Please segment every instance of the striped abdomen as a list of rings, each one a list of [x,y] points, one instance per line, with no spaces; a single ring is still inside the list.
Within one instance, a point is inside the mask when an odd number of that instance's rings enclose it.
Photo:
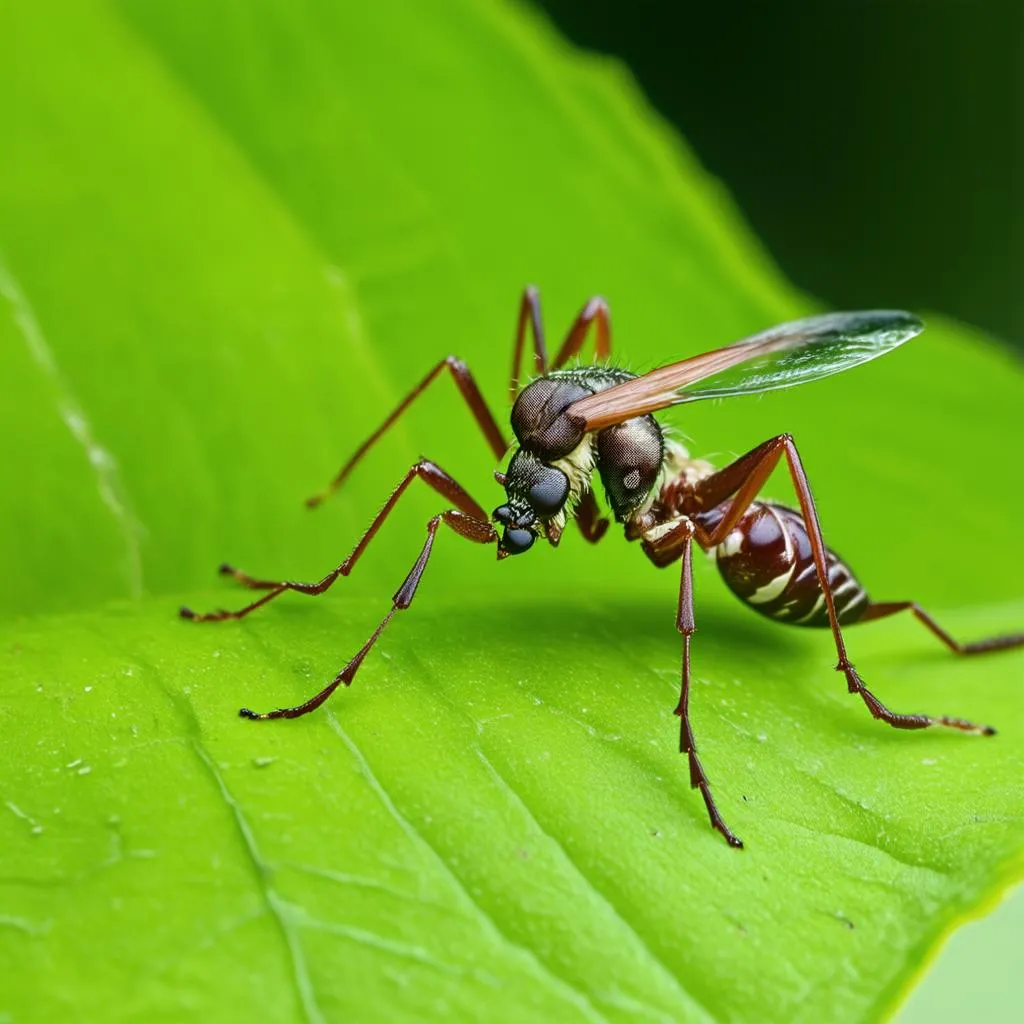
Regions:
[[[797,511],[774,503],[753,503],[738,524],[715,550],[716,560],[723,579],[733,592],[756,611],[775,620],[803,626],[819,627],[828,625],[827,611],[812,555],[810,542],[802,515]],[[827,551],[828,576],[839,622],[845,624],[857,621],[869,605],[868,595],[847,566],[835,553]]]

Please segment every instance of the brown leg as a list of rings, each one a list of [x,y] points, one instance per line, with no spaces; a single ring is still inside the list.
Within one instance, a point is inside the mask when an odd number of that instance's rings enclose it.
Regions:
[[[222,563],[218,570],[221,575],[229,576],[246,588],[257,590],[271,590],[280,586],[281,581],[255,578],[227,563]]]
[[[866,687],[849,659],[837,617],[827,572],[826,549],[812,495],[798,451],[790,435],[784,434],[767,441],[722,470],[700,482],[695,489],[696,503],[703,509],[711,509],[734,497],[722,521],[709,532],[697,525],[696,538],[706,550],[716,546],[731,532],[784,454],[786,459],[810,541],[819,583],[822,590],[838,657],[837,671],[843,672],[850,692],[860,696],[873,716],[896,728],[919,729],[938,725],[976,734],[993,735],[994,729],[956,718],[918,714],[901,714],[893,712]]]
[[[529,286],[524,292],[521,302],[513,351],[513,359],[509,393],[510,401],[515,399],[520,386],[522,357],[525,344],[527,325],[531,327],[534,346],[534,373],[540,375],[561,367],[581,351],[591,324],[595,324],[596,334],[595,348],[597,361],[607,360],[611,353],[610,317],[607,303],[602,297],[593,297],[584,305],[574,321],[555,359],[549,365],[545,343],[539,295],[535,286]]]
[[[521,300],[513,351],[512,368],[509,387],[509,401],[514,401],[520,386],[522,357],[525,341],[527,325],[531,326],[534,348],[534,373],[539,376],[547,372],[548,366],[539,293],[535,286],[526,286]]]
[[[207,622],[241,618],[289,590],[314,597],[327,591],[340,576],[348,575],[403,493],[415,478],[423,479],[430,487],[455,504],[466,518],[485,524],[490,529],[487,514],[458,483],[436,464],[427,460],[421,460],[410,468],[365,532],[347,559],[317,582],[277,581],[257,579],[227,565],[221,565],[220,573],[232,576],[246,587],[269,591],[265,596],[236,611],[220,610],[199,615],[187,607],[180,608],[181,617],[194,621]]]
[[[683,638],[683,648],[680,697],[674,712],[680,719],[680,752],[688,756],[691,787],[700,790],[710,817],[711,827],[722,834],[731,847],[742,848],[744,844],[726,825],[714,802],[709,782],[698,757],[689,714],[689,699],[691,676],[690,651],[692,634],[696,631],[693,605],[692,544],[695,528],[691,521],[683,519],[678,525],[650,545],[656,564],[665,564],[657,560],[659,552],[680,552],[682,560],[681,581],[677,617],[677,628]]]
[[[601,517],[598,508],[593,492],[588,490],[581,498],[577,506],[575,514],[576,521],[584,538],[591,543],[596,544],[605,534],[609,525],[609,520]]]
[[[339,673],[319,692],[301,704],[264,713],[257,713],[247,708],[240,709],[239,716],[254,720],[300,717],[318,708],[330,697],[340,684],[350,685],[363,661],[396,612],[408,608],[412,602],[429,559],[438,528],[443,523],[464,538],[483,544],[499,539],[488,521],[480,520],[455,509],[451,509],[432,518],[427,525],[427,537],[418,557],[393,599],[391,608],[363,646]]]
[[[409,394],[405,397],[377,430],[365,441],[342,467],[324,491],[306,500],[309,507],[317,506],[338,489],[359,461],[412,403],[444,370],[448,369],[496,458],[500,460],[506,452],[508,445],[472,375],[466,365],[454,356],[448,356],[437,364]]]
[[[917,619],[955,653],[961,655],[973,655],[1024,646],[1024,634],[1016,634],[994,637],[966,644],[959,643],[915,602],[903,601],[882,603],[872,602],[857,621],[861,623],[886,618],[905,610],[910,610]]]
[[[551,364],[551,369],[558,369],[580,352],[592,322],[596,329],[595,350],[597,362],[603,362],[611,356],[611,334],[609,309],[606,301],[598,295],[588,300],[582,308],[571,327],[561,348]]]

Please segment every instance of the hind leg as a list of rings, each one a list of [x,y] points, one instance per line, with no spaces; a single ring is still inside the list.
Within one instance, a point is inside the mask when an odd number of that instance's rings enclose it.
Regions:
[[[965,644],[958,642],[915,602],[902,601],[880,603],[872,602],[857,621],[862,623],[887,618],[903,611],[908,611],[951,650],[958,655],[973,655],[1024,646],[1024,634],[1012,634],[988,638]]]
[[[701,481],[695,489],[696,506],[708,511],[722,505],[727,510],[715,526],[707,530],[698,525],[696,539],[705,550],[719,546],[731,532],[754,500],[780,461],[784,458],[799,501],[800,513],[810,546],[817,578],[838,657],[836,669],[844,674],[849,692],[860,697],[873,717],[895,728],[912,730],[940,726],[980,735],[992,735],[996,731],[992,727],[953,717],[897,713],[888,708],[865,684],[848,656],[829,576],[829,553],[824,541],[815,505],[799,453],[791,436],[785,433],[768,440],[720,471]],[[920,610],[916,610],[917,617],[959,653],[978,653],[978,650],[965,651]],[[880,618],[913,605],[903,604],[898,606],[877,605],[873,618]],[[983,645],[982,650],[994,649],[998,646],[1016,646],[1022,638],[1011,638]]]

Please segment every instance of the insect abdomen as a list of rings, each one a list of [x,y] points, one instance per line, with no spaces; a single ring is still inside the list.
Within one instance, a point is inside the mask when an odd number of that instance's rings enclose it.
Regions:
[[[799,511],[771,503],[758,502],[751,505],[737,525],[715,550],[717,565],[728,587],[742,600],[760,613],[775,620],[801,626],[820,627],[829,625],[824,597],[819,583],[806,526]],[[845,624],[856,622],[868,607],[869,599],[866,591],[846,564],[834,552],[826,551],[828,576],[839,622]]]

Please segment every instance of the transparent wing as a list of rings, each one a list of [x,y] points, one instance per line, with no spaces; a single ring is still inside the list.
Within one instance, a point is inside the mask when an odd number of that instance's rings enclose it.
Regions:
[[[670,406],[702,399],[754,393],[792,387],[842,371],[882,355],[919,333],[924,327],[919,319],[905,311],[877,310],[820,315],[780,325],[726,347],[671,364],[578,401],[567,408],[566,413],[591,431]]]

